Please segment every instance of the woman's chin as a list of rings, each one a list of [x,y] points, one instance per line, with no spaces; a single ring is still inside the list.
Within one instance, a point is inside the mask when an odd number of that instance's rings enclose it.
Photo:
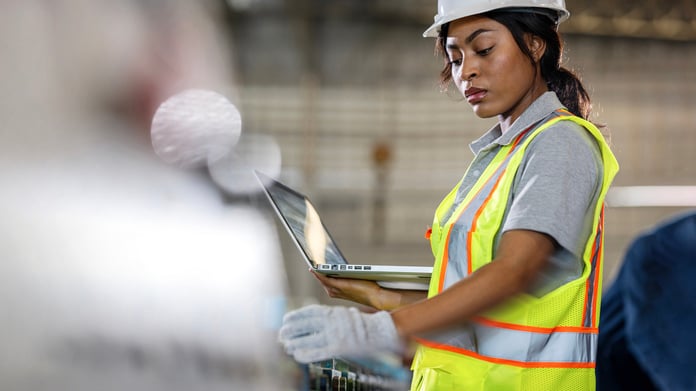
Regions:
[[[476,105],[472,105],[472,109],[475,115],[480,118],[485,119],[491,118],[497,116],[498,113],[495,112],[491,110],[488,110],[480,104],[474,104]]]

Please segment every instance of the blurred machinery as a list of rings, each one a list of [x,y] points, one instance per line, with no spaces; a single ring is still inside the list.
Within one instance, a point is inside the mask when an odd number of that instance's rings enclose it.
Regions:
[[[367,358],[358,359],[335,358],[301,366],[303,370],[302,390],[312,391],[399,391],[408,389],[410,385],[410,371],[404,368],[402,364],[390,357]]]

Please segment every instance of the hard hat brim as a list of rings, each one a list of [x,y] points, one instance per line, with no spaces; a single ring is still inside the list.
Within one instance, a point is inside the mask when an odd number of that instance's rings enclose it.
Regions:
[[[438,15],[435,16],[435,22],[423,32],[422,37],[436,37],[439,35],[440,27],[445,24],[464,17],[482,14],[490,11],[503,9],[507,8],[520,10],[522,7],[504,7],[490,6],[492,7],[478,10],[476,13],[465,13],[457,12],[442,16]],[[547,11],[554,11],[558,13],[557,25],[571,17],[569,11],[562,9],[553,9],[542,7],[537,7],[541,10]],[[523,7],[533,10],[535,7]]]

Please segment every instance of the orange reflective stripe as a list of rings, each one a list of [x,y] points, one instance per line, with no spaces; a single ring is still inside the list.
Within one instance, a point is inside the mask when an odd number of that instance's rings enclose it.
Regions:
[[[587,309],[589,298],[590,292],[590,283],[589,278],[585,283],[585,290],[583,306],[583,312],[582,325],[587,324]]]
[[[505,359],[487,356],[465,349],[456,347],[418,338],[415,338],[416,342],[427,347],[446,351],[467,356],[492,363],[528,368],[595,368],[595,362],[534,362]]]
[[[587,324],[588,309],[587,309],[590,304],[591,299],[590,286],[593,286],[592,282],[589,277],[585,283],[585,290],[583,306],[583,314],[582,323],[583,325]],[[591,257],[593,263],[596,256],[597,252],[597,246],[594,246]],[[592,325],[592,321],[589,323]],[[595,271],[594,273],[596,273],[596,269]]]
[[[598,305],[597,302],[600,295],[599,289],[600,277],[603,272],[601,269],[601,263],[596,261],[603,258],[604,238],[604,205],[602,205],[599,218],[599,231],[600,229],[599,245],[597,251],[597,256],[592,260],[595,264],[595,270],[594,287],[591,318],[591,326],[595,327],[597,322],[596,315]]]
[[[475,317],[473,320],[481,324],[488,326],[514,330],[539,333],[550,334],[556,332],[568,332],[581,333],[598,334],[598,328],[594,327],[568,326],[541,327],[537,326],[527,326],[516,324],[497,321],[482,317]]]
[[[448,229],[446,238],[441,268],[438,284],[438,293],[442,292],[449,258],[448,253],[449,244],[450,236],[452,229]]]
[[[471,275],[473,270],[472,263],[473,263],[472,258],[472,247],[473,233],[473,229],[475,226],[476,221],[475,219],[472,225],[472,229],[468,231],[466,240],[467,256],[468,261],[467,264],[467,275]],[[477,214],[479,213],[481,209],[480,208],[478,212],[477,210]]]
[[[589,322],[590,327],[596,327],[596,316],[599,285],[600,278],[599,277],[602,272],[600,263],[596,261],[603,256],[603,224],[604,206],[601,207],[594,243],[596,243],[593,249],[590,260],[593,271],[585,283],[585,292],[583,306],[584,311],[583,312],[582,324],[585,325],[589,323],[587,317],[590,316],[591,318]],[[593,289],[592,294],[590,292],[591,285]],[[588,305],[592,306],[588,311]]]

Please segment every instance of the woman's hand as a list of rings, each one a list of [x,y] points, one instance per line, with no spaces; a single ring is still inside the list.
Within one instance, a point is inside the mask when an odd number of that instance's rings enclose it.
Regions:
[[[310,269],[315,278],[320,282],[330,298],[342,299],[351,301],[381,310],[391,310],[410,303],[426,298],[426,292],[422,291],[398,290],[394,290],[383,288],[374,281],[368,280],[329,277],[316,272]]]
[[[329,277],[310,269],[310,271],[314,276],[322,285],[328,296],[332,298],[347,300],[376,308],[378,308],[374,303],[376,297],[380,295],[381,288],[375,281],[354,279]]]
[[[380,354],[386,351],[397,353],[403,352],[403,342],[398,335],[390,314],[386,311],[379,311],[375,313],[369,313],[363,312],[353,307],[311,305],[287,313],[283,319],[283,324],[279,332],[279,341],[284,345],[286,352],[292,355],[298,362],[307,363],[315,362],[343,355],[353,355],[362,356],[368,354]]]

